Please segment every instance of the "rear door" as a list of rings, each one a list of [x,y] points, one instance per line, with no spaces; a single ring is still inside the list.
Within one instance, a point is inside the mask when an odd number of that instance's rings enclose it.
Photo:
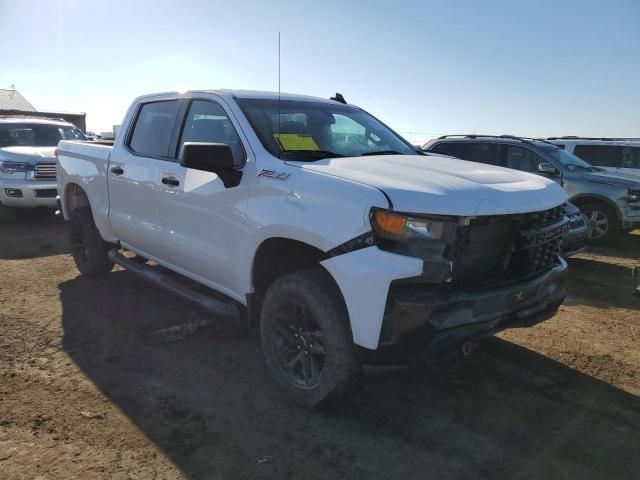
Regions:
[[[114,231],[122,243],[136,251],[152,256],[160,254],[158,230],[158,210],[157,206],[158,188],[157,181],[161,162],[170,156],[170,149],[181,100],[170,100],[156,101],[140,104],[123,144],[112,154],[108,169],[110,204],[109,218]]]
[[[247,182],[241,182],[239,186],[227,188],[217,174],[183,167],[173,158],[160,161],[156,183],[158,187],[159,231],[162,248],[161,258],[171,264],[174,269],[194,277],[206,284],[232,296],[239,289],[235,272],[244,232],[243,205],[248,197]],[[232,116],[220,102],[211,99],[195,99],[189,100],[176,148],[177,158],[184,142],[228,143],[232,150],[236,166],[241,169],[247,159],[238,131],[231,120]]]

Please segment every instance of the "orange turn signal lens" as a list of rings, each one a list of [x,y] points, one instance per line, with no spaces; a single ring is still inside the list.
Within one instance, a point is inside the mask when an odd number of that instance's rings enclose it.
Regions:
[[[380,210],[375,210],[373,214],[375,224],[381,231],[395,235],[399,235],[403,233],[406,227],[407,217]]]

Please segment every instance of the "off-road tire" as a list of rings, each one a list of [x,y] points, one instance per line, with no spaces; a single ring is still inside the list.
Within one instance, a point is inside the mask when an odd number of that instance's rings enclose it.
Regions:
[[[109,273],[113,268],[113,263],[108,257],[108,252],[113,246],[103,240],[95,225],[91,211],[89,207],[79,207],[73,211],[70,217],[70,236],[71,252],[78,270],[84,275],[91,277],[97,277]]]
[[[592,245],[603,245],[611,242],[619,236],[620,232],[620,226],[615,211],[607,204],[600,202],[588,202],[580,205],[581,212],[586,216],[589,230],[587,242]],[[592,222],[594,222],[593,215],[594,212],[598,212],[600,217],[602,215],[606,217],[607,225],[604,235],[597,237],[591,237]]]
[[[297,403],[308,408],[335,402],[346,395],[355,393],[363,383],[362,368],[358,359],[349,324],[347,312],[339,290],[327,272],[320,268],[288,274],[276,280],[267,290],[262,306],[260,327],[262,346],[266,361],[281,388]],[[288,370],[283,365],[283,344],[285,343],[279,329],[283,323],[283,313],[291,305],[301,305],[311,315],[324,343],[325,354],[316,385],[302,385],[294,380]]]
[[[16,209],[4,206],[5,205],[0,204],[0,224],[6,224],[14,222],[16,220],[17,214]]]

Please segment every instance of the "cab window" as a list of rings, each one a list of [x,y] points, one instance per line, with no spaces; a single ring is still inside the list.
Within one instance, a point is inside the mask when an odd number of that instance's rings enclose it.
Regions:
[[[235,166],[242,166],[245,162],[246,156],[238,135],[232,123],[224,109],[217,102],[204,100],[193,100],[190,106],[185,121],[182,136],[180,143],[180,149],[185,142],[195,142],[220,143],[229,145],[233,154]]]
[[[176,100],[169,101],[162,101],[143,104],[134,125],[128,145],[133,152],[146,156],[159,157],[168,157],[172,134],[177,118],[180,103]]]

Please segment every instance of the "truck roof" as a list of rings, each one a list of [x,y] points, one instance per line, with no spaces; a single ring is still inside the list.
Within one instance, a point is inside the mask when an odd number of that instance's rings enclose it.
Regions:
[[[286,100],[329,103],[335,104],[336,102],[327,98],[318,97],[281,92],[262,91],[252,90],[222,89],[197,89],[184,92],[165,92],[146,95],[138,98],[138,100],[144,99],[150,97],[159,97],[167,95],[191,94],[198,93],[206,93],[238,99],[254,99],[277,100],[277,99]]]

